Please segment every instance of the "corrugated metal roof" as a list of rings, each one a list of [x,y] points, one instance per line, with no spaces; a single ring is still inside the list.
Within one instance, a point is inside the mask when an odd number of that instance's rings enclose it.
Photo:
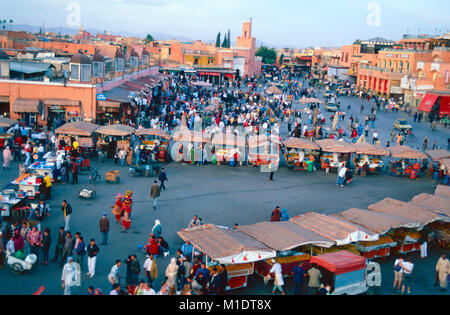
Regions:
[[[51,67],[53,67],[51,64],[47,63],[36,62],[14,61],[10,61],[10,71],[18,72],[28,74],[38,73],[45,72]]]

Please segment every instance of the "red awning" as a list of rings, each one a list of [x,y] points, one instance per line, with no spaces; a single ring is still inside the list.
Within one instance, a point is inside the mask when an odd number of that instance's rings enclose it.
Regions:
[[[203,75],[218,76],[220,76],[220,73],[218,72],[198,72],[198,75],[202,76]]]
[[[418,110],[426,112],[430,112],[437,100],[439,96],[437,95],[430,94],[426,94],[426,95],[423,100],[420,104],[418,108]]]
[[[450,96],[441,96],[440,105],[440,116],[450,115]]]
[[[366,260],[364,257],[356,255],[344,250],[342,251],[316,256],[311,257],[310,262],[327,269],[337,275],[346,273],[362,269],[364,269],[366,265]]]

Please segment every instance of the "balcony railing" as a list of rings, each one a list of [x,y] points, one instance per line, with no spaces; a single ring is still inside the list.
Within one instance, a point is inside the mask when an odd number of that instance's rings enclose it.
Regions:
[[[387,68],[380,67],[368,66],[362,65],[361,64],[360,69],[364,69],[369,70],[382,72],[386,73],[401,74],[407,75],[408,73],[403,72],[391,71],[391,70]]]

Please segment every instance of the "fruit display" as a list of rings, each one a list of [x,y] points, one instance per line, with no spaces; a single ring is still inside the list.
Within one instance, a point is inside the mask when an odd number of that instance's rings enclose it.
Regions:
[[[375,241],[363,242],[359,242],[357,245],[357,250],[362,253],[366,253],[374,251],[377,251],[384,248],[394,247],[398,244],[391,237],[387,236],[381,236],[380,235],[379,240]]]

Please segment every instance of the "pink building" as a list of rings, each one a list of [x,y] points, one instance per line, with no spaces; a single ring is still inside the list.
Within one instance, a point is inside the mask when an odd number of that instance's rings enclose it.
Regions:
[[[235,54],[235,60],[237,56],[245,58],[245,62],[243,66],[243,72],[241,71],[241,77],[249,76],[247,77],[258,76],[261,74],[262,59],[255,56],[256,50],[256,39],[252,35],[252,20],[243,24],[243,28],[242,35],[237,37],[236,47],[232,47]]]

